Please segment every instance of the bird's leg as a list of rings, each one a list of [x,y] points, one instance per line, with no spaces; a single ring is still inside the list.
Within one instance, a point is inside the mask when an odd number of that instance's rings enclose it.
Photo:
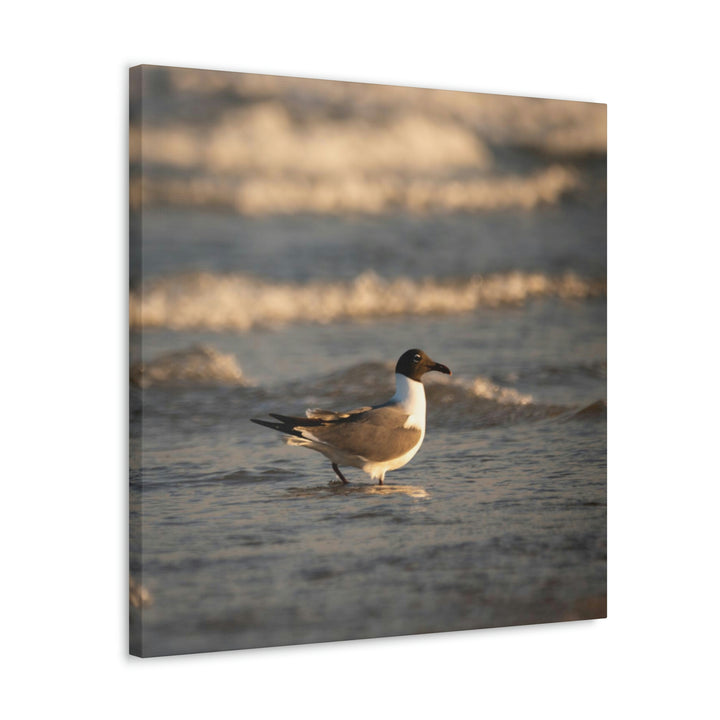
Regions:
[[[383,475],[380,476],[378,483],[379,485],[383,485],[384,483],[384,472]]]
[[[341,472],[337,464],[336,463],[332,463],[332,467],[335,472],[338,476],[344,485],[345,484],[349,484],[349,482],[344,476]]]

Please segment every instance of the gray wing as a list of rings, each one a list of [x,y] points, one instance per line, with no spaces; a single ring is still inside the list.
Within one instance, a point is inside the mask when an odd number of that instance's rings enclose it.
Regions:
[[[380,462],[401,456],[410,451],[417,444],[421,437],[421,430],[402,427],[409,415],[397,407],[386,406],[350,414],[346,417],[331,421],[315,427],[302,428],[304,435],[312,437],[348,453],[362,456],[371,461]]]

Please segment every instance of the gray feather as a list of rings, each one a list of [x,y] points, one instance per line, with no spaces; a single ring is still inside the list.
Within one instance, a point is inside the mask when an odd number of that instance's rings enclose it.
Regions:
[[[301,431],[304,437],[313,438],[321,442],[326,443],[348,454],[359,455],[373,462],[383,462],[403,455],[415,447],[421,437],[421,430],[414,428],[404,428],[408,415],[396,406],[382,406],[374,409],[354,412],[346,417],[329,421],[317,426],[303,427],[301,423],[295,427]]]

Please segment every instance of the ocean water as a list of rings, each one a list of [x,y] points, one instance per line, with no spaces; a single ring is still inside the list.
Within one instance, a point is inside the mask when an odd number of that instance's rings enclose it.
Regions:
[[[347,187],[321,212],[317,194],[300,196],[287,186],[287,170],[280,167],[264,211],[222,204],[220,190],[206,202],[188,201],[190,179],[221,172],[222,155],[203,149],[174,156],[161,145],[144,171],[155,184],[143,206],[134,210],[130,304],[130,569],[134,592],[130,610],[132,653],[148,656],[411,634],[605,617],[606,595],[606,218],[603,155],[586,149],[566,160],[579,133],[559,137],[556,123],[530,148],[517,146],[518,133],[532,134],[524,124],[508,141],[485,113],[491,130],[472,158],[496,190],[511,172],[531,183],[562,160],[567,176],[580,179],[574,193],[546,196],[544,202],[458,209],[447,198],[442,210],[420,211],[409,202],[382,203],[369,212]],[[348,486],[337,486],[329,462],[316,452],[285,446],[280,434],[248,422],[271,412],[302,414],[309,406],[343,410],[387,400],[394,391],[394,365],[401,352],[416,346],[452,369],[453,376],[427,375],[427,434],[422,448],[406,467],[389,473],[382,488],[357,469],[347,468]],[[378,170],[388,162],[437,175],[437,157],[414,158],[413,144],[428,128],[406,121],[410,146],[390,156],[344,156]],[[218,112],[174,130],[182,136],[205,126],[227,140],[227,110],[248,114],[223,85],[207,92]],[[257,133],[297,134],[319,110],[302,92],[304,116],[257,121]],[[441,120],[465,129],[474,112],[449,94],[433,101],[445,112]],[[182,101],[145,105],[147,123],[185,116]],[[234,159],[262,177],[261,158],[236,142]],[[350,118],[342,130],[383,145],[383,136]],[[443,158],[466,157],[466,136],[450,137]],[[252,85],[253,100],[267,115],[270,89]],[[348,89],[336,102],[370,112]],[[317,171],[325,180],[340,171],[329,158]],[[192,76],[181,76],[183,93],[200,92]],[[405,95],[392,101],[419,113]],[[375,114],[386,97],[375,89]],[[286,154],[300,151],[288,140]],[[163,177],[173,181],[160,193]]]

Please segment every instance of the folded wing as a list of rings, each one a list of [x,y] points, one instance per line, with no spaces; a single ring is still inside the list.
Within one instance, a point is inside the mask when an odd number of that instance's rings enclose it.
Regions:
[[[388,406],[351,413],[346,417],[324,422],[318,425],[308,425],[307,419],[302,425],[294,428],[306,438],[327,444],[346,453],[363,457],[374,462],[382,462],[404,455],[414,448],[421,439],[422,433],[418,428],[405,428],[404,424],[408,417],[407,413],[397,407]]]

